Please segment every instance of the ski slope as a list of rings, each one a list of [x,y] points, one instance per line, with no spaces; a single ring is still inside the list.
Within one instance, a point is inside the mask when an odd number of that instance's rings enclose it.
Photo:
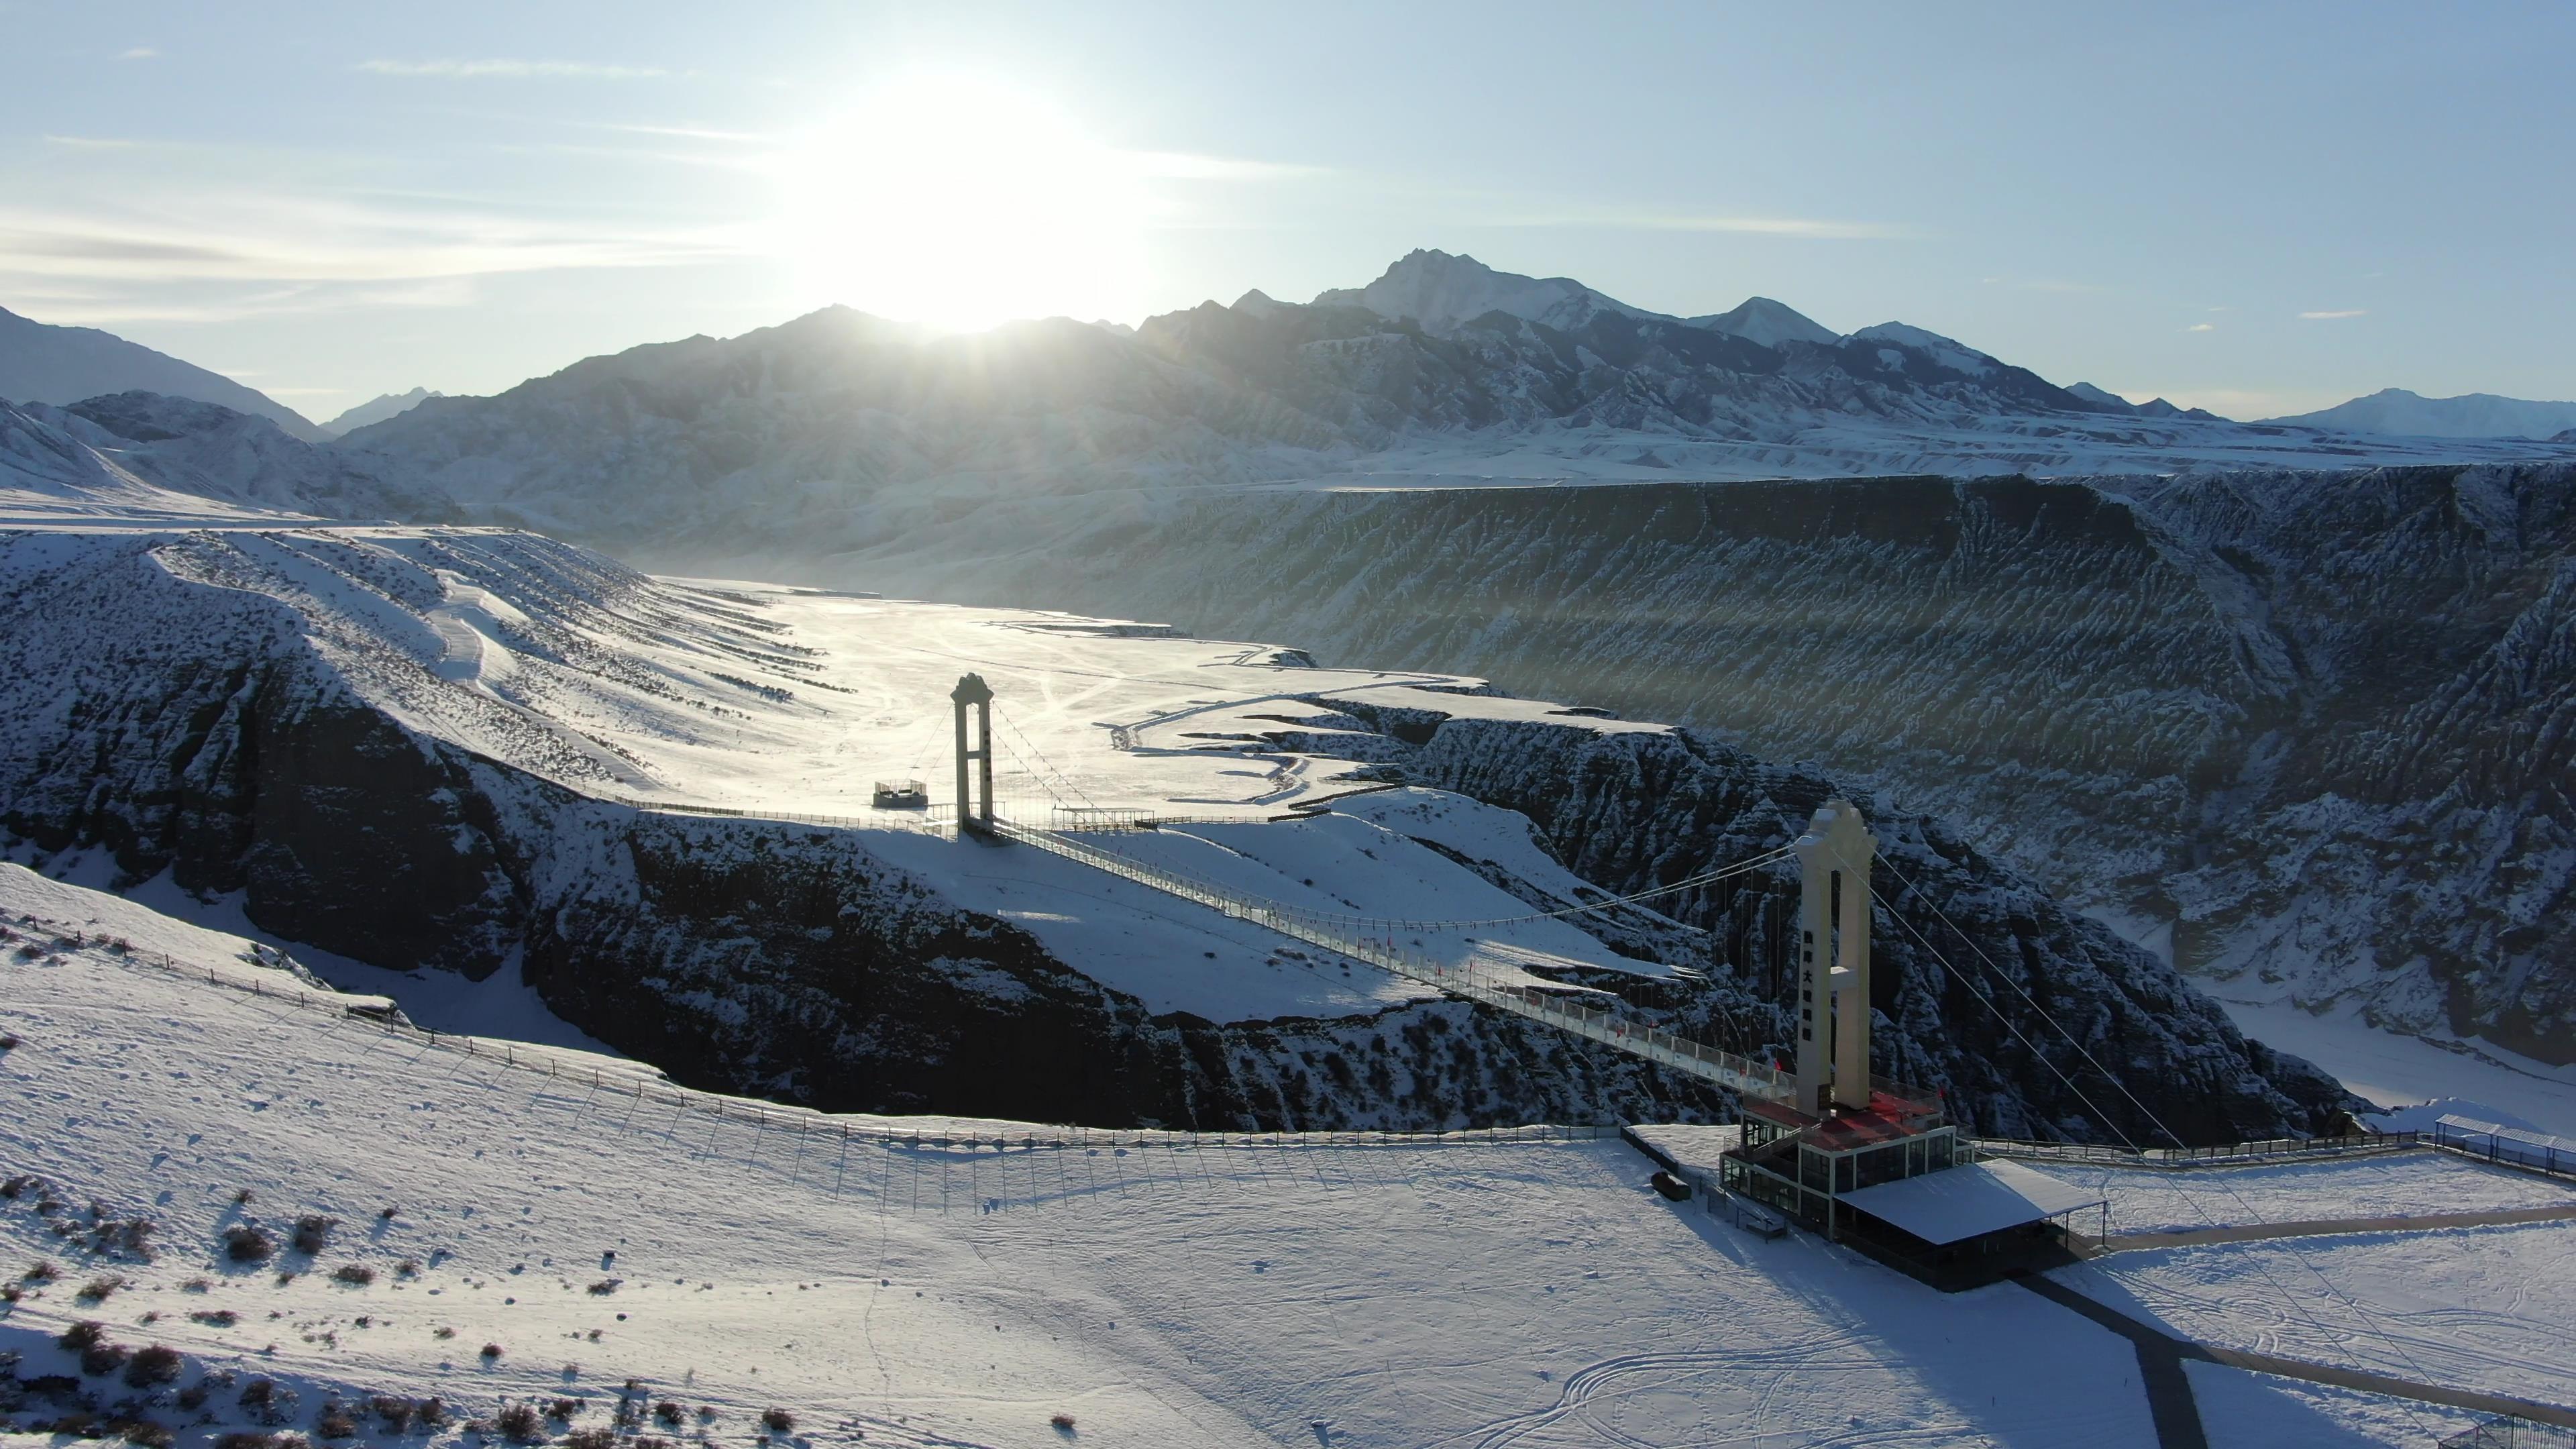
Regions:
[[[1646,1162],[1616,1140],[1102,1138],[1053,1148],[1054,1129],[916,1119],[835,1119],[655,1088],[647,1098],[585,1080],[575,1053],[550,1077],[223,985],[23,919],[85,907],[67,888],[0,871],[0,904],[17,936],[0,960],[0,1022],[20,1043],[0,1056],[0,1152],[64,1201],[155,1221],[155,1262],[93,1263],[47,1231],[28,1194],[0,1204],[6,1250],[65,1270],[0,1317],[0,1341],[29,1376],[65,1368],[51,1336],[87,1317],[128,1347],[164,1342],[204,1369],[270,1377],[299,1394],[302,1425],[331,1397],[440,1395],[458,1421],[423,1441],[443,1448],[506,1399],[573,1399],[572,1425],[604,1426],[627,1381],[682,1408],[675,1436],[743,1442],[765,1408],[792,1412],[796,1444],[994,1445],[1840,1446],[2154,1443],[2132,1353],[2108,1332],[2009,1284],[1947,1297],[1801,1234],[1767,1244],[1646,1190]],[[2459,1311],[2502,1285],[2504,1268],[2455,1273],[2447,1234],[2386,1255],[2326,1256],[2329,1286],[2293,1281],[2289,1304],[2228,1270],[2239,1248],[2202,1250],[2197,1276],[2169,1283],[2145,1253],[2076,1271],[2074,1281],[2174,1305],[2211,1338],[2269,1342],[2346,1295],[2406,1294],[2412,1350],[2523,1388],[2565,1346],[2546,1295],[2522,1309]],[[2469,1422],[2455,1413],[2195,1364],[2213,1444],[2404,1444]],[[222,1260],[217,1234],[245,1219],[275,1228],[310,1212],[339,1220],[328,1249],[248,1269]],[[148,937],[183,967],[250,972],[230,939],[171,929]],[[2576,1232],[2526,1230],[2511,1271],[2564,1280]],[[77,1283],[111,1270],[128,1282],[95,1306],[72,1302]],[[209,1400],[206,1434],[244,1424],[227,1391]],[[349,1262],[377,1270],[363,1287],[330,1276]],[[2321,1172],[2302,1180],[2320,1205],[2339,1191]]]

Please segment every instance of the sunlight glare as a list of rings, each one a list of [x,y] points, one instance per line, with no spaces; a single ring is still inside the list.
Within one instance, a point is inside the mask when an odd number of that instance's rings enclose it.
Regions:
[[[815,303],[841,302],[868,313],[945,330],[978,330],[1010,319],[1065,315],[1084,320],[1133,317],[1140,298],[1143,185],[1131,158],[1099,143],[1058,112],[1026,94],[979,77],[914,76],[882,86],[811,133],[781,178],[786,190],[784,250],[800,293]]]

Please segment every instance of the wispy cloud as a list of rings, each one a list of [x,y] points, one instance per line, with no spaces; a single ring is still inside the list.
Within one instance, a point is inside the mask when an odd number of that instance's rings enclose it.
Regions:
[[[1597,210],[1577,208],[1561,210],[1551,209],[1483,218],[1472,224],[1540,228],[1596,228],[1626,230],[1728,233],[1823,240],[1897,240],[1914,238],[1919,234],[1910,227],[1874,222],[1783,216],[1699,214],[1606,208]]]
[[[46,144],[81,149],[134,149],[143,143],[130,139],[87,137],[47,133],[42,137]]]
[[[2188,333],[2204,333],[2216,330],[2215,324],[2204,322],[2190,325],[2182,329]]]
[[[118,53],[117,60],[129,61],[157,58],[162,54],[154,47],[134,47]]]
[[[662,68],[570,61],[545,61],[508,58],[411,60],[371,59],[357,65],[360,71],[397,76],[472,79],[538,79],[557,78],[619,80],[660,78],[670,73]]]
[[[2360,317],[2368,314],[2366,309],[2344,309],[2342,310],[2320,310],[2304,311],[2298,314],[2299,320],[2339,320]]]

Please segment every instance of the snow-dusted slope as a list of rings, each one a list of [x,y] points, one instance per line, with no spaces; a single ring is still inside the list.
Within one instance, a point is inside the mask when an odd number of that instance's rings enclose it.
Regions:
[[[266,418],[294,437],[318,442],[326,435],[300,414],[253,389],[205,369],[95,329],[42,324],[0,308],[0,401],[65,405],[96,396],[137,390],[196,400]]]
[[[2480,393],[2444,398],[2428,398],[2404,389],[2390,388],[2316,412],[2267,420],[2274,425],[2431,437],[2544,439],[2576,427],[2576,402],[2530,401]]]

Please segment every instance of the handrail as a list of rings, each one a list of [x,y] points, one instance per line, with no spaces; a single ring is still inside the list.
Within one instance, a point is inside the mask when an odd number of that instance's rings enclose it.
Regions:
[[[1606,1008],[1591,1008],[1499,977],[1472,960],[1455,963],[1407,953],[1394,943],[1406,922],[1327,914],[1241,894],[1181,872],[1102,849],[1051,831],[996,819],[997,834],[1330,951],[1356,959],[1455,996],[1484,1003],[1658,1063],[1741,1094],[1782,1102],[1795,1097],[1794,1078],[1778,1069],[1662,1029],[1638,1024]]]

